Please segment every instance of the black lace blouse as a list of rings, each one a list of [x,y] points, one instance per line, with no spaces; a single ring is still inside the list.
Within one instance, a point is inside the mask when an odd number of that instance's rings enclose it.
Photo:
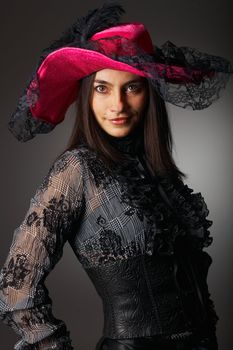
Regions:
[[[107,169],[97,155],[84,144],[70,151],[63,153],[53,164],[30,202],[30,206],[20,226],[15,230],[10,250],[0,275],[0,318],[22,337],[14,347],[19,350],[73,349],[68,331],[64,322],[53,317],[51,299],[44,283],[47,276],[62,257],[64,244],[68,241],[81,264],[86,271],[96,271],[101,268],[109,268],[142,256],[150,257],[157,256],[171,258],[185,247],[186,251],[195,253],[201,263],[200,269],[204,269],[206,275],[212,258],[202,249],[211,244],[212,238],[208,230],[212,222],[206,218],[209,212],[201,193],[195,193],[179,179],[172,179],[167,176],[151,178],[149,174],[143,154],[143,138],[136,132],[129,136],[118,138],[106,135],[112,144],[128,155],[128,162],[123,162],[111,172]],[[206,307],[210,323],[214,328],[218,319],[206,284],[205,286]],[[173,272],[177,287],[181,287],[177,278],[178,260],[173,258]],[[121,337],[143,336],[139,330],[126,332]],[[196,294],[203,304],[203,296],[197,284],[195,284]],[[184,333],[188,330],[182,327],[173,329],[173,333]],[[192,270],[188,268],[186,273],[191,274]],[[175,318],[171,318],[173,323],[175,324]],[[166,337],[166,330],[162,332]]]

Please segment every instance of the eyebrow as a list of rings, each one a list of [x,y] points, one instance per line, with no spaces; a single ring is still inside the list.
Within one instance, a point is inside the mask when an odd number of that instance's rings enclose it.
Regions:
[[[143,83],[143,79],[141,78],[135,78],[135,79],[128,81],[124,84],[122,85],[127,85],[133,83]],[[97,79],[93,81],[95,82],[94,83],[104,84],[112,86],[114,85],[112,84],[111,83],[104,80],[101,80]]]

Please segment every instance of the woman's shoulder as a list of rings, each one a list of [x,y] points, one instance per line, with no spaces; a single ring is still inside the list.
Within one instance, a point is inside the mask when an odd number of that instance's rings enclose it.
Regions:
[[[39,188],[42,192],[51,186],[63,186],[67,185],[72,186],[72,185],[76,186],[78,181],[82,180],[85,172],[85,168],[83,165],[83,148],[75,148],[71,150],[66,150],[58,155],[55,159],[51,164],[49,169],[46,174]]]
[[[86,146],[84,145],[80,145],[70,150],[66,150],[58,156],[54,162],[53,161],[52,167],[58,169],[70,168],[70,170],[75,168],[79,168],[83,166],[85,159],[90,152]]]
[[[88,169],[90,168],[90,164],[95,164],[98,162],[98,158],[95,152],[89,149],[85,144],[82,144],[76,147],[69,150],[66,150],[57,156],[57,157],[53,162],[50,168],[49,172],[49,176],[54,176],[54,175],[65,178],[74,179],[78,176],[84,177],[84,178],[88,177],[88,173],[89,173]]]

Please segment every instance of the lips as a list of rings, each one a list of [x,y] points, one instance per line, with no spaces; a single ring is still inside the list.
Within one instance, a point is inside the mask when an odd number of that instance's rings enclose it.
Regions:
[[[114,125],[124,125],[128,123],[129,117],[124,117],[126,118],[121,118],[109,119],[109,122]]]
[[[126,117],[122,118],[109,119],[112,121],[117,121],[129,119]]]

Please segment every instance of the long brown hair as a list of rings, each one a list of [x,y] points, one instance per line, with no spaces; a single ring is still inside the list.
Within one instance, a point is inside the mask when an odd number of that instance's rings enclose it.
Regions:
[[[149,80],[147,80],[148,92],[148,102],[143,119],[144,139],[144,143],[145,155],[151,169],[154,173],[167,174],[184,178],[188,176],[178,169],[172,156],[173,141],[170,124],[165,104],[163,100],[152,86]],[[80,80],[78,98],[76,104],[76,117],[74,126],[66,148],[64,152],[78,147],[83,141],[102,158],[108,167],[124,159],[124,155],[116,149],[104,138],[102,129],[97,122],[94,116],[89,103],[95,77],[94,73]]]

